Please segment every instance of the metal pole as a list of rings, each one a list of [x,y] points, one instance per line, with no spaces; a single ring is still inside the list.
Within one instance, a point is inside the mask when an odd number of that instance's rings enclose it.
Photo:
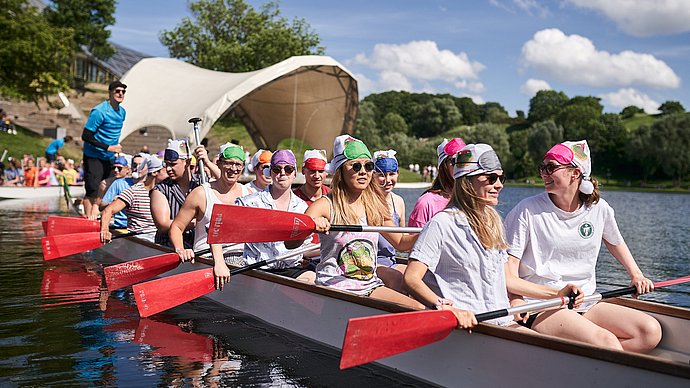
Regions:
[[[200,145],[199,132],[199,124],[202,120],[197,117],[190,118],[188,122],[193,124],[193,129],[196,145]],[[204,168],[203,169],[203,164],[201,160],[197,160],[197,162],[200,178],[201,183],[207,183],[207,180]]]

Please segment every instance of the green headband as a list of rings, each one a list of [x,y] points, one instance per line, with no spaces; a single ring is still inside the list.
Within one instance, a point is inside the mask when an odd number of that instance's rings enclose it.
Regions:
[[[241,146],[233,145],[224,148],[220,155],[224,159],[236,159],[244,163],[245,159],[245,153]]]

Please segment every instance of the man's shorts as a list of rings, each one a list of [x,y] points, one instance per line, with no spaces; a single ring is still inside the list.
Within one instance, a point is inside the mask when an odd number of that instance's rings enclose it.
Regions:
[[[53,154],[45,153],[45,156],[48,163],[56,161],[56,154]]]
[[[110,175],[112,168],[112,162],[108,160],[104,160],[96,158],[92,158],[84,156],[83,163],[84,161],[84,173],[85,195],[86,198],[96,198],[98,193],[98,189],[101,181],[105,179]]]

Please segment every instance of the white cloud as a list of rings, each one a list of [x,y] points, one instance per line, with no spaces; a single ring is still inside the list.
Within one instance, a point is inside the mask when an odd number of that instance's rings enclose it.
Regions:
[[[578,7],[599,11],[615,22],[619,28],[630,35],[639,36],[649,36],[681,33],[690,31],[690,7],[687,0],[657,0],[653,1],[647,0],[566,0],[570,3]]]
[[[505,2],[497,0],[489,0],[489,3],[494,6],[502,9],[508,12],[516,13],[515,8],[517,8],[526,13],[530,15],[536,15],[540,17],[544,18],[550,15],[549,9],[542,5],[536,0],[514,0]],[[510,4],[505,4],[508,3],[512,3],[513,5],[511,8]]]
[[[434,41],[412,41],[404,44],[376,44],[371,54],[359,53],[346,64],[360,66],[376,71],[375,76],[368,72],[370,78],[366,78],[367,87],[373,88],[369,92],[392,90],[419,91],[433,93],[440,89],[445,91],[444,87],[436,88],[441,84],[450,84],[459,90],[465,90],[474,94],[483,92],[485,88],[484,84],[479,81],[479,73],[486,67],[482,64],[471,60],[465,52],[455,53],[449,50],[441,50]],[[365,88],[360,87],[360,92]]]
[[[633,105],[643,109],[646,113],[651,114],[659,113],[658,108],[660,104],[647,95],[632,88],[624,88],[614,92],[601,95],[600,96],[606,105],[621,109]]]
[[[530,41],[526,42],[522,48],[522,60],[526,67],[532,68],[539,73],[566,83],[578,85],[587,85],[597,87],[642,85],[660,88],[676,88],[680,86],[680,79],[666,63],[650,54],[639,53],[628,50],[613,54],[606,51],[597,50],[592,41],[579,35],[566,35],[558,29],[546,29],[537,32]]]
[[[529,96],[530,98],[535,96],[538,91],[545,90],[552,90],[551,86],[547,82],[543,80],[533,79],[530,78],[521,86],[520,91],[525,95]]]

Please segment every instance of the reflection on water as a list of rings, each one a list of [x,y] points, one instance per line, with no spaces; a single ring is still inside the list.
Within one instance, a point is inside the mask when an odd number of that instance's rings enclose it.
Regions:
[[[420,386],[420,382],[377,368],[368,366],[339,372],[339,353],[332,349],[317,345],[273,327],[267,327],[250,317],[223,309],[211,301],[197,300],[148,320],[139,320],[130,288],[107,294],[102,283],[102,266],[94,255],[87,254],[46,262],[41,259],[40,239],[43,235],[40,223],[49,214],[68,214],[63,201],[1,201],[0,206],[0,245],[4,250],[0,273],[0,343],[3,355],[0,359],[0,385],[44,386],[48,385],[153,386],[340,386],[367,385],[398,387],[403,386]],[[690,222],[685,215],[690,212],[689,195],[607,192],[603,196],[615,209],[620,228],[643,271],[652,279],[665,280],[690,274],[689,248],[687,240]],[[622,267],[603,249],[597,267],[600,289],[609,289],[627,286],[628,278]],[[686,284],[666,288],[644,297],[649,299],[690,308],[690,286]],[[499,210],[504,216],[521,198],[541,192],[540,188],[508,188],[502,192]],[[397,190],[406,199],[408,216],[421,190]]]
[[[103,268],[98,259],[108,260],[95,254],[83,254],[46,262],[42,261],[40,239],[44,235],[40,223],[49,214],[68,214],[63,201],[1,201],[0,207],[0,244],[4,250],[0,274],[0,344],[3,355],[0,359],[0,386],[93,386],[309,386],[344,386],[371,384],[378,386],[419,386],[420,382],[378,368],[368,367],[342,372],[338,369],[339,353],[332,349],[306,342],[301,338],[274,328],[269,328],[250,317],[222,309],[211,301],[197,300],[150,319],[139,319],[130,288],[108,294],[103,284]]]

